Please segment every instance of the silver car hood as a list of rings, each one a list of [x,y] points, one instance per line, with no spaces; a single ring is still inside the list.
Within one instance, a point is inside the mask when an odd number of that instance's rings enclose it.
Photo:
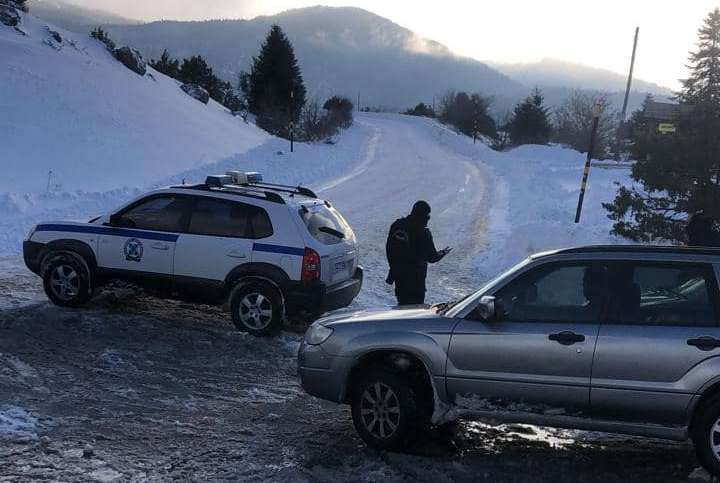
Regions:
[[[337,314],[332,315],[318,320],[317,323],[328,327],[336,327],[341,325],[365,322],[411,320],[428,319],[437,317],[437,311],[426,306],[407,306],[409,307],[386,309],[376,309]]]

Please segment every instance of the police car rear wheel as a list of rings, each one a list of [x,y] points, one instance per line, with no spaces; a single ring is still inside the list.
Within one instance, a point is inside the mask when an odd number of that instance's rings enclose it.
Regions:
[[[230,298],[233,321],[239,330],[247,332],[257,336],[266,336],[276,334],[282,327],[283,314],[282,299],[276,289],[266,282],[251,282],[237,286]]]
[[[86,264],[77,256],[70,254],[50,255],[44,265],[43,276],[43,285],[47,296],[55,305],[66,307],[78,307],[89,301],[92,296],[92,292],[90,284],[90,274]]]

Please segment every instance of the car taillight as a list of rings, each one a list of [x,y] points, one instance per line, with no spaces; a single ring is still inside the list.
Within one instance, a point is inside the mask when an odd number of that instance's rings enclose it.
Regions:
[[[320,280],[320,257],[318,253],[312,249],[306,247],[304,251],[303,259],[302,263],[301,280],[305,281]]]

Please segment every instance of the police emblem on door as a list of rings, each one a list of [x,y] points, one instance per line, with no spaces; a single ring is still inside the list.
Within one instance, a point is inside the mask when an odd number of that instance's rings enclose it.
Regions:
[[[141,241],[135,238],[127,239],[123,249],[126,260],[131,261],[140,262],[142,258],[143,254],[143,245]]]

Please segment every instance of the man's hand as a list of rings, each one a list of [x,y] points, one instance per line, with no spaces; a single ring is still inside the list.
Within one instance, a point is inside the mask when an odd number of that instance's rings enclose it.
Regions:
[[[444,257],[450,253],[453,249],[451,247],[448,246],[444,248],[439,252],[442,254],[443,258]]]

